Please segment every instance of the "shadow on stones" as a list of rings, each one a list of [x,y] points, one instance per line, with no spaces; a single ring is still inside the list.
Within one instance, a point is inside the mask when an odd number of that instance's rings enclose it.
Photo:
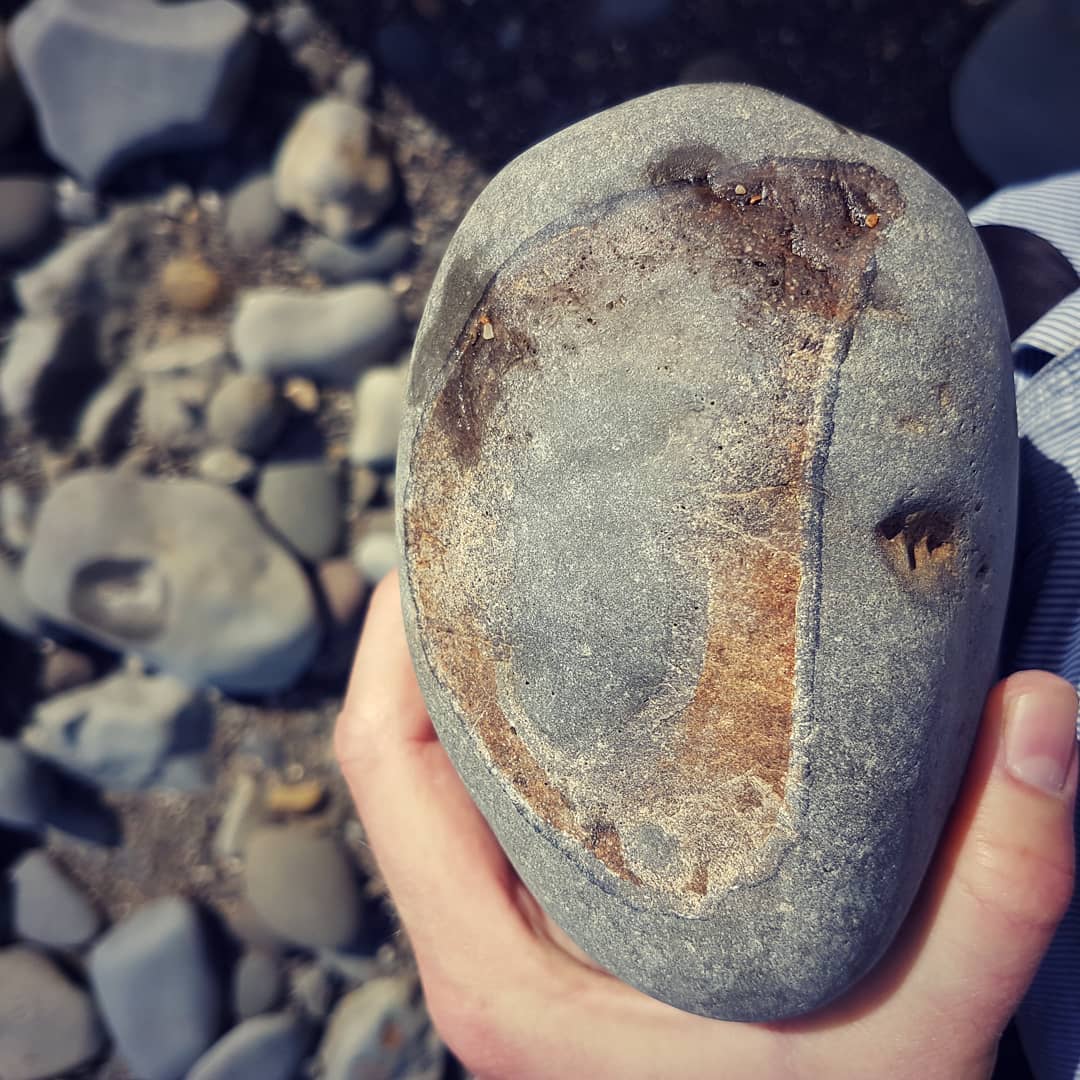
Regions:
[[[0,737],[9,738],[15,736],[27,721],[31,709],[36,699],[40,667],[42,662],[40,653],[34,645],[11,634],[0,627],[0,667],[2,671],[0,678]]]
[[[47,816],[48,824],[76,838],[101,847],[118,847],[122,843],[123,835],[120,818],[116,812],[104,799],[100,791],[79,779],[57,770],[53,773],[55,795]]]
[[[646,92],[683,81],[747,80],[802,101],[844,124],[900,147],[958,191],[987,185],[962,152],[949,122],[949,82],[960,59],[995,5],[943,5],[927,0],[898,5],[888,0],[830,0],[824,13],[819,5],[795,5],[783,0],[537,0],[502,6],[387,0],[357,6],[352,0],[310,0],[350,48],[371,53],[379,68],[378,86],[395,88],[486,169],[493,171],[537,140],[591,113]]]

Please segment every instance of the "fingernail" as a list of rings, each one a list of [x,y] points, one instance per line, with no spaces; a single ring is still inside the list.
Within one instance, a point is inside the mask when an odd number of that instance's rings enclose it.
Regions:
[[[1015,778],[1032,787],[1050,794],[1059,794],[1064,787],[1077,743],[1076,728],[1077,712],[1075,695],[1031,692],[1020,694],[1008,702],[1005,729],[1004,747],[1006,768]]]

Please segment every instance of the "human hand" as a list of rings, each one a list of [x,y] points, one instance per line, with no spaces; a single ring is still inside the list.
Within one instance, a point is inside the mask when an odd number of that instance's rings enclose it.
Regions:
[[[1073,890],[1072,810],[1077,784],[1075,739],[1076,693],[1066,681],[1042,672],[1022,672],[1003,681],[990,694],[966,779],[923,887],[899,937],[881,964],[842,999],[809,1016],[768,1024],[730,1023],[690,1015],[651,999],[596,967],[548,918],[521,883],[437,739],[413,672],[402,623],[397,575],[390,575],[374,593],[336,733],[336,750],[372,847],[415,951],[432,1019],[447,1043],[470,1070],[484,1078],[641,1078],[752,1077],[756,1080],[867,1076],[956,1080],[990,1074],[998,1039],[1034,974]]]

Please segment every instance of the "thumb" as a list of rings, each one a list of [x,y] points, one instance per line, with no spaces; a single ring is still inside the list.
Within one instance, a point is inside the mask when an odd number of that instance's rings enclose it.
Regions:
[[[990,695],[968,775],[937,858],[927,893],[929,927],[908,987],[958,1020],[968,1017],[984,1026],[1004,1027],[1030,983],[1068,904],[1074,887],[1073,811],[1077,782],[1076,728],[1078,695],[1069,683],[1045,672],[1022,672],[1001,682]]]

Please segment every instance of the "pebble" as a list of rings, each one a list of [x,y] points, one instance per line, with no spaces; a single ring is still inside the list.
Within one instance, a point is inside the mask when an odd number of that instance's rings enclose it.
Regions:
[[[105,1047],[104,1033],[89,995],[72,983],[48,957],[34,950],[18,946],[0,949],[0,1076],[5,1080],[41,1080],[69,1073],[94,1059]]]
[[[304,824],[264,827],[253,833],[246,850],[245,883],[247,896],[260,919],[286,942],[305,947],[345,947],[357,938],[361,924],[361,897],[354,870],[337,841]]]
[[[320,404],[320,393],[318,387],[312,380],[296,376],[286,379],[283,388],[282,394],[299,412],[307,414],[313,414],[317,412]]]
[[[5,150],[14,143],[23,130],[27,112],[25,99],[17,72],[11,60],[7,42],[7,34],[4,25],[0,23],[0,150]]]
[[[313,659],[321,631],[310,585],[293,557],[267,536],[246,502],[222,487],[195,480],[148,480],[132,474],[87,468],[64,479],[50,493],[39,510],[34,538],[25,562],[22,584],[30,601],[54,621],[105,646],[132,653],[193,686],[212,685],[236,694],[269,693],[292,685]]]
[[[187,1075],[187,1080],[295,1080],[312,1038],[311,1028],[301,1018],[283,1013],[277,1015],[256,1017],[245,1021],[231,1030],[202,1056]]]
[[[271,813],[305,815],[317,810],[323,803],[326,797],[325,786],[319,781],[314,779],[293,783],[281,783],[273,780],[267,786],[266,807]]]
[[[363,283],[315,294],[309,294],[269,289],[252,290],[241,297],[231,332],[233,350],[243,370],[270,376],[301,375],[320,382],[351,383],[363,368],[388,362],[395,355],[403,332],[396,298],[388,288],[378,283]]]
[[[212,438],[245,454],[257,456],[264,453],[270,448],[283,426],[285,415],[276,386],[269,378],[247,373],[240,373],[228,377],[221,385],[210,402],[207,412],[207,426]]]
[[[91,951],[88,968],[91,984],[121,1056],[139,1080],[179,1080],[213,1042],[221,1027],[222,997],[200,914],[192,903],[179,897],[152,901],[112,927]]]
[[[80,179],[95,188],[127,160],[165,151],[190,150],[223,142],[243,104],[256,53],[247,10],[228,0],[205,0],[197,6],[150,3],[145,0],[109,0],[108,4],[87,5],[83,0],[34,0],[14,20],[9,31],[11,48],[36,111],[42,139],[53,156]]]
[[[366,534],[358,541],[353,550],[353,561],[367,582],[373,585],[380,581],[398,565],[398,549],[395,534],[387,530],[375,530]]]
[[[389,226],[377,231],[370,237],[347,244],[319,234],[310,235],[304,242],[301,254],[308,267],[329,284],[344,284],[363,279],[386,277],[400,269],[412,252],[412,231],[405,226]]]
[[[44,828],[56,799],[56,787],[53,778],[44,767],[17,743],[5,738],[0,738],[0,825],[30,832],[41,832]]]
[[[129,372],[122,371],[109,380],[92,396],[84,409],[77,428],[76,443],[79,448],[93,454],[108,456],[121,451],[129,442],[141,400],[142,388]]]
[[[347,1080],[359,1076],[407,1076],[412,1080],[439,1080],[445,1067],[445,1050],[432,1027],[412,978],[405,976],[384,976],[376,978],[342,998],[331,1017],[318,1052],[321,1080]]]
[[[335,627],[342,629],[353,627],[361,614],[368,592],[367,583],[349,558],[338,558],[321,562],[316,569],[316,576],[324,598],[329,615]]]
[[[32,177],[0,177],[0,264],[21,262],[38,254],[49,241],[57,223],[56,202],[52,183],[48,179]]]
[[[47,416],[52,424],[62,423],[67,413],[77,406],[85,383],[85,367],[92,363],[91,346],[87,339],[88,329],[83,320],[54,316],[29,315],[16,321],[0,369],[0,405],[9,418],[29,425]]]
[[[396,200],[396,186],[393,165],[376,132],[371,115],[361,107],[340,100],[326,99],[314,103],[303,110],[284,140],[274,167],[275,192],[279,205],[302,215],[310,224],[336,239],[345,240],[374,226]]]
[[[103,205],[97,193],[93,189],[80,185],[73,177],[63,176],[56,183],[56,199],[57,213],[65,224],[81,227],[88,227],[100,221],[103,210]]]
[[[34,504],[23,487],[13,480],[0,483],[0,536],[7,545],[15,551],[22,552],[28,547],[32,534],[35,509]]]
[[[352,60],[342,68],[337,78],[337,93],[346,100],[356,105],[363,105],[370,99],[374,86],[374,66],[366,56]]]
[[[241,956],[234,971],[232,989],[232,1006],[234,1014],[244,1021],[275,1009],[283,1000],[286,987],[284,970],[281,958],[277,952],[264,949],[249,949]]]
[[[213,334],[193,334],[160,344],[139,353],[135,359],[135,366],[140,373],[146,376],[158,376],[199,375],[210,381],[217,380],[226,368],[227,344],[221,337]]]
[[[83,892],[43,851],[35,850],[24,854],[14,865],[11,871],[13,906],[13,923],[16,934],[22,940],[57,949],[75,949],[87,944],[97,933],[101,926],[101,919]]]
[[[183,255],[171,258],[164,266],[161,273],[161,287],[164,297],[174,310],[181,312],[200,313],[210,310],[220,301],[223,291],[223,283],[220,275],[205,259],[197,255]]]
[[[27,600],[19,574],[13,565],[0,554],[0,626],[5,627],[17,635],[32,640],[41,635],[42,628],[40,619]]]
[[[239,254],[250,255],[260,253],[271,247],[283,232],[286,222],[286,216],[276,201],[273,177],[268,172],[248,178],[236,187],[227,199],[225,211],[225,234],[231,248]]]
[[[299,1006],[305,1016],[318,1024],[324,1022],[332,1009],[336,995],[336,981],[332,973],[317,964],[307,964],[294,969],[291,978],[291,997]]]
[[[319,32],[319,20],[308,4],[300,2],[286,4],[276,12],[276,32],[278,37],[287,48],[295,49],[303,45]]]
[[[342,509],[338,470],[321,460],[277,461],[266,465],[261,472],[256,493],[256,502],[268,523],[304,558],[313,561],[327,558],[338,548],[342,527]]]
[[[97,682],[47,699],[34,708],[29,726],[23,728],[22,737],[25,747],[91,784],[110,791],[135,791],[166,786],[169,758],[202,753],[210,740],[212,715],[206,698],[171,676],[122,671]]]
[[[170,186],[161,198],[161,208],[167,217],[179,221],[192,209],[195,203],[195,197],[190,185],[179,183]]]
[[[195,464],[196,471],[201,478],[210,482],[233,488],[240,488],[248,486],[257,474],[258,466],[252,458],[228,446],[209,447],[199,455]]]
[[[225,804],[212,843],[212,848],[215,858],[224,861],[240,858],[251,834],[263,819],[264,801],[261,784],[258,778],[246,772],[240,772],[236,776]]]
[[[353,431],[349,454],[353,466],[391,467],[396,457],[409,369],[404,366],[371,368],[364,372],[358,380],[355,393]]]

